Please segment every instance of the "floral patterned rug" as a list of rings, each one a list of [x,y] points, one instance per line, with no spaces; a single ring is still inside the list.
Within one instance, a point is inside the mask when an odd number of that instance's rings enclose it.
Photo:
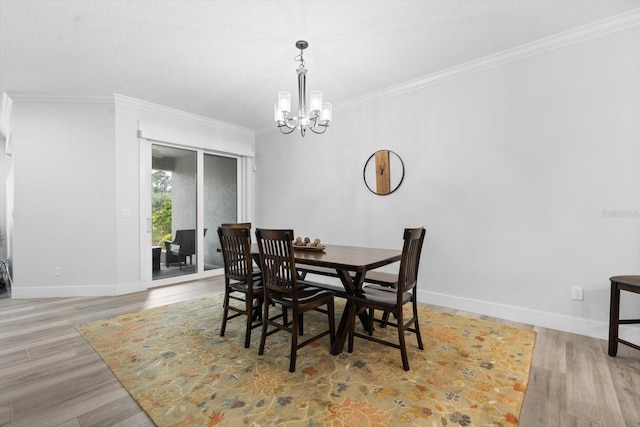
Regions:
[[[329,352],[329,338],[325,337],[298,351],[296,373],[288,373],[289,334],[279,332],[269,337],[264,356],[257,356],[261,328],[253,329],[251,348],[244,349],[244,321],[239,318],[228,322],[226,337],[219,337],[222,296],[214,296],[146,310],[80,326],[78,330],[103,358],[122,384],[158,426],[351,426],[516,426],[529,375],[535,332],[421,307],[419,315],[425,351],[418,350],[414,334],[408,336],[410,371],[403,371],[399,350],[356,338],[353,352],[332,356]],[[305,332],[310,333],[326,324],[326,316],[314,312],[305,314]],[[376,327],[376,336],[397,337],[397,329]],[[342,300],[336,299],[337,313],[341,313]]]

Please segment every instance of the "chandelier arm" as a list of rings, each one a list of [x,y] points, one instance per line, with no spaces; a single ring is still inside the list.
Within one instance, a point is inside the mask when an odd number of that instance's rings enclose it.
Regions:
[[[310,116],[308,120],[309,120],[309,125],[310,127],[314,127],[319,124],[319,120],[320,116],[316,113],[314,116]]]
[[[326,132],[327,128],[327,126],[323,125],[318,125],[320,126],[324,129],[321,131],[316,131],[315,128],[317,127],[310,127],[311,131],[315,133],[316,134],[322,134]]]
[[[290,129],[295,129],[297,126],[299,121],[297,117],[285,117],[284,119],[284,123],[283,125]]]
[[[290,128],[286,126],[282,125],[277,127],[279,128],[279,129],[282,134],[288,134],[292,133],[295,129],[295,126],[294,128]],[[287,131],[283,130],[283,128],[285,128],[289,130]]]

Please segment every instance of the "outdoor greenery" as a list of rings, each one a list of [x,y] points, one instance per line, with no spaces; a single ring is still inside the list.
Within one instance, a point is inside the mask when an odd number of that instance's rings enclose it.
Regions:
[[[167,235],[171,236],[172,212],[171,187],[171,175],[167,172],[159,170],[154,170],[152,174],[152,230],[152,241],[154,246],[163,246],[163,242]]]

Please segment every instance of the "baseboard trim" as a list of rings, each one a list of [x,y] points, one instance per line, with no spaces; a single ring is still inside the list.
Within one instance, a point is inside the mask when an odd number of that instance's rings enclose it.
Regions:
[[[418,301],[439,306],[498,318],[542,327],[607,340],[608,336],[608,322],[599,321],[535,310],[474,299],[433,292],[418,290]],[[621,325],[619,331],[620,336],[628,341],[640,343],[640,328],[625,325]]]
[[[13,287],[11,290],[11,299],[47,298],[70,297],[88,297],[111,296],[116,296],[146,290],[146,288],[139,282],[133,282],[124,284],[85,286],[27,287]]]

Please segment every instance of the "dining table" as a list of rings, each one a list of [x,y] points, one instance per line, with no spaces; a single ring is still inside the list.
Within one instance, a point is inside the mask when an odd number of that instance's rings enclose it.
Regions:
[[[339,278],[343,288],[336,294],[347,298],[344,310],[336,332],[336,336],[330,354],[337,355],[342,352],[351,326],[351,322],[355,322],[356,314],[356,307],[347,297],[355,295],[362,289],[367,272],[397,262],[401,260],[402,253],[400,249],[386,249],[366,247],[326,244],[323,249],[303,248],[294,248],[294,259],[299,277],[303,278],[309,273]],[[259,251],[256,243],[252,247],[252,256],[259,262]],[[365,314],[361,314],[361,320],[365,329],[369,326]]]

